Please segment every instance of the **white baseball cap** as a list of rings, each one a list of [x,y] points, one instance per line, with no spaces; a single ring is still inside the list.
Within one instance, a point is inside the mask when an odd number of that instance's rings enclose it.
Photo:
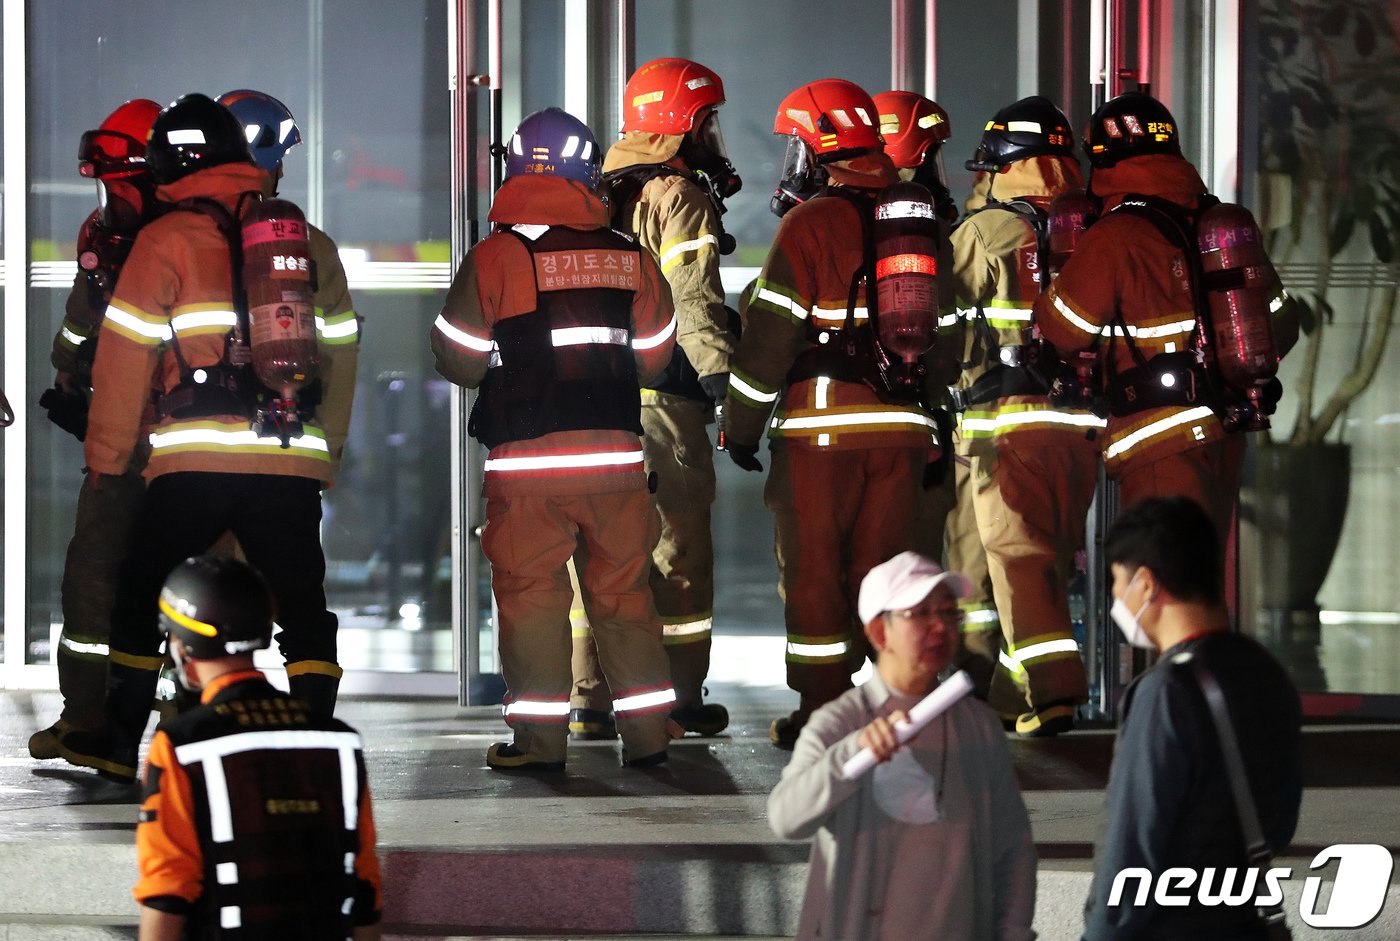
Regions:
[[[944,571],[932,560],[914,551],[905,551],[870,569],[861,583],[858,602],[858,613],[862,623],[868,623],[886,611],[905,609],[920,604],[939,584],[946,584],[956,597],[965,597],[973,591],[970,581],[963,573]]]

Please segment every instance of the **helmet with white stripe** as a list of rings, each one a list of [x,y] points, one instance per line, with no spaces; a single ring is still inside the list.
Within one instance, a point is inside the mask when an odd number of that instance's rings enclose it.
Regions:
[[[260,575],[249,565],[231,557],[201,556],[187,559],[175,567],[166,579],[158,600],[159,618],[162,631],[179,640],[186,656],[196,659],[211,659],[244,655],[269,646],[273,627],[273,601],[268,588]]]
[[[146,158],[152,176],[161,184],[172,183],[192,173],[223,164],[252,161],[243,127],[229,110],[205,95],[195,93],[182,96],[160,113],[153,123],[147,147]]]
[[[584,123],[560,108],[550,107],[527,116],[516,129],[507,146],[505,174],[507,178],[531,175],[555,176],[582,182],[591,189],[597,189],[601,176],[601,153],[594,136]]]
[[[293,115],[281,101],[260,91],[241,89],[222,94],[217,101],[230,110],[243,126],[253,159],[264,171],[273,172],[288,151],[302,140]]]
[[[1031,96],[1020,100],[1002,109],[986,124],[983,135],[974,156],[965,165],[968,170],[995,172],[1017,161],[1037,156],[1059,156],[1073,158],[1075,141],[1069,121],[1065,114],[1048,99],[1042,96]]]

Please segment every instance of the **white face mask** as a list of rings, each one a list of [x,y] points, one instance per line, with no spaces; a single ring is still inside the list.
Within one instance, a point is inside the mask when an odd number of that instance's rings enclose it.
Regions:
[[[1149,650],[1156,649],[1156,645],[1147,635],[1139,619],[1152,601],[1146,598],[1136,613],[1130,611],[1122,597],[1114,599],[1109,614],[1130,646]],[[1125,597],[1137,579],[1136,573],[1124,593]]]

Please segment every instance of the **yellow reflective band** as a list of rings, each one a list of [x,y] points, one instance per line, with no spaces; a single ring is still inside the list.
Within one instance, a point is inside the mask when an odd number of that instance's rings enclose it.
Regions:
[[[601,344],[602,345],[628,345],[628,332],[622,328],[590,327],[579,327],[559,328],[551,330],[551,342],[554,347]]]
[[[358,319],[352,311],[351,313],[327,320],[319,316],[316,319],[316,326],[323,339],[330,340],[343,339],[357,336],[359,332]]]
[[[998,613],[995,609],[985,608],[977,609],[964,609],[964,624],[977,624],[982,625],[989,624],[1000,623],[1000,619]]]
[[[286,665],[286,673],[290,677],[308,674],[323,675],[339,679],[343,674],[343,670],[338,664],[327,661],[315,660],[292,661]]]
[[[213,625],[188,616],[178,611],[162,596],[158,601],[159,610],[177,624],[204,637],[217,637],[218,629]]]
[[[808,644],[789,641],[786,648],[787,655],[795,657],[833,657],[846,655],[849,650],[849,644],[843,641],[825,644]]]
[[[675,702],[677,698],[673,688],[669,687],[662,690],[616,698],[613,702],[613,711],[620,718],[627,713],[666,705]]]
[[[837,428],[850,425],[915,425],[934,429],[935,424],[932,418],[912,412],[891,410],[880,412],[835,412],[827,416],[812,416],[781,418],[776,421],[776,427],[782,430],[804,430],[830,428]]]
[[[631,341],[631,345],[634,350],[644,352],[657,348],[668,340],[677,329],[677,319],[674,313],[667,324],[658,332],[648,337],[636,337]]]
[[[1147,439],[1171,430],[1179,426],[1213,417],[1214,413],[1210,407],[1198,406],[1154,422],[1136,431],[1113,443],[1104,453],[1105,458],[1109,459],[1122,455]]]
[[[846,308],[844,307],[838,309],[815,307],[810,312],[813,320],[844,323],[846,316]],[[852,312],[853,319],[857,321],[869,319],[868,309],[864,307],[855,307]]]
[[[109,654],[111,662],[116,665],[154,672],[158,672],[164,665],[164,657],[150,657],[126,653],[113,649]]]
[[[204,445],[253,452],[264,450],[275,452],[284,451],[279,440],[275,438],[260,437],[250,429],[234,431],[208,427],[195,427],[170,430],[158,429],[150,434],[149,438],[152,450],[199,446]],[[329,449],[325,439],[308,430],[301,435],[290,439],[288,448],[329,454]]]
[[[1077,642],[1071,638],[1030,644],[1024,647],[1018,647],[1013,654],[1020,664],[1025,665],[1031,661],[1057,653],[1073,653],[1078,654],[1079,650]]]
[[[488,472],[508,472],[546,469],[595,468],[642,464],[644,460],[643,452],[638,450],[634,452],[607,452],[529,457],[488,458],[484,463],[484,470]]]
[[[1128,325],[1126,329],[1126,336],[1142,339],[1152,339],[1191,333],[1196,329],[1197,321],[1193,318],[1154,327],[1144,327]],[[1123,336],[1125,332],[1123,328],[1107,325],[1102,330],[1103,335]]]
[[[567,718],[570,708],[568,700],[558,701],[538,701],[521,699],[508,704],[505,708],[504,713],[507,718],[513,715],[523,716],[548,717],[558,716]]]
[[[828,401],[830,385],[832,380],[826,376],[820,376],[816,378],[816,386],[814,396],[815,408],[819,410],[825,410],[828,405]]]
[[[443,315],[439,314],[434,323],[434,328],[441,332],[446,338],[458,345],[477,352],[490,353],[495,352],[497,348],[494,340],[480,338],[450,323]]]
[[[764,404],[769,404],[777,400],[780,392],[764,393],[743,380],[737,371],[730,374],[730,388],[753,401]]]
[[[61,339],[74,346],[79,346],[86,340],[86,336],[75,332],[69,328],[66,322],[61,328],[60,333]]]
[[[171,326],[176,333],[190,333],[196,331],[207,331],[213,328],[230,329],[237,325],[237,314],[231,310],[203,310],[177,314],[170,320]]]
[[[959,321],[959,314],[956,312],[952,314],[941,315],[936,324],[940,328],[952,327]]]
[[[689,622],[663,625],[663,637],[675,637],[708,634],[712,632],[713,624],[713,617],[707,617],[702,619]]]
[[[779,308],[791,314],[795,319],[804,320],[808,318],[808,311],[789,298],[765,287],[757,288],[754,297],[754,301],[763,301],[774,307]]]
[[[658,260],[659,265],[664,273],[680,261],[676,257],[689,252],[698,252],[706,246],[718,246],[718,238],[711,234],[706,234],[693,239],[677,243],[663,250]]]
[[[1023,322],[1030,322],[1032,319],[1033,307],[1002,306],[996,302],[987,305],[984,309],[996,311],[996,318],[1012,321]],[[989,313],[989,319],[993,319]]]
[[[1015,676],[1020,676],[1025,672],[1015,657],[1015,656],[1004,650],[999,653],[998,659],[1001,666],[1006,669]]]
[[[120,332],[139,342],[147,343],[151,341],[159,342],[169,340],[173,334],[168,322],[155,323],[110,304],[105,313],[105,320]]]
[[[1056,294],[1053,298],[1053,305],[1071,325],[1086,333],[1093,335],[1099,335],[1102,328],[1090,323],[1076,313]]]
[[[1028,409],[1030,410],[1005,411],[998,413],[995,418],[988,421],[974,419],[969,422],[965,420],[974,430],[997,430],[1031,424],[1059,425],[1083,428],[1106,428],[1107,420],[1087,412],[1065,412],[1048,409]]]

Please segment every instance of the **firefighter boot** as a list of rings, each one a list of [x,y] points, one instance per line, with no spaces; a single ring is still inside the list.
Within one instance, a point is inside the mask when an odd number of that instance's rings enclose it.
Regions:
[[[159,676],[159,669],[121,664],[114,659],[109,665],[108,690],[106,703],[107,727],[101,732],[71,731],[59,741],[59,755],[71,764],[96,770],[101,777],[124,784],[135,783],[139,745],[148,722]]]
[[[573,740],[613,740],[617,738],[617,729],[614,715],[611,711],[582,708],[573,708],[569,714],[569,737]]]
[[[50,727],[37,731],[31,735],[28,741],[28,749],[31,757],[37,760],[47,760],[61,757],[59,745],[65,735],[76,730],[75,726],[63,719],[59,719]]]
[[[340,677],[339,667],[332,664],[323,664],[319,661],[303,661],[301,662],[288,664],[288,678],[290,696],[305,702],[309,710],[329,716],[334,714]],[[324,672],[293,672],[297,667],[313,662],[321,666],[331,666],[337,671],[334,675]]]

